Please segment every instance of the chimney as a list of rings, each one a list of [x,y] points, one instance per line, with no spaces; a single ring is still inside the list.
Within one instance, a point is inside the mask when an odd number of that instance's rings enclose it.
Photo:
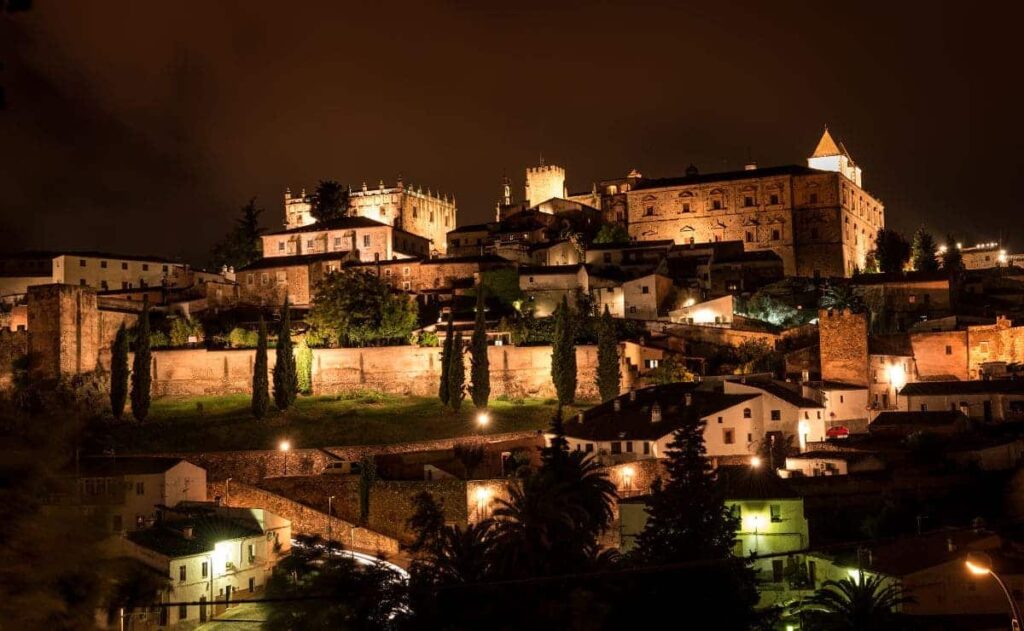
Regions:
[[[182,533],[185,539],[189,539],[189,540],[193,539],[193,526],[186,526],[182,528]]]
[[[951,553],[956,552],[957,548],[951,536],[947,539],[947,551]]]
[[[656,402],[651,409],[651,423],[659,423],[662,419],[662,413],[660,405]]]
[[[631,389],[630,394],[630,400],[631,402],[635,402],[637,400],[636,391]]]
[[[806,382],[805,383],[810,381],[809,377],[810,375],[809,370],[804,369],[801,373],[801,378],[802,382]]]
[[[692,393],[687,392],[684,396],[684,402],[687,407],[691,406],[692,404]]]
[[[614,400],[613,405],[615,413],[616,412],[620,412],[621,410],[621,399],[617,397]]]
[[[577,414],[577,420],[581,425],[584,421],[584,413],[585,412],[581,411]]]

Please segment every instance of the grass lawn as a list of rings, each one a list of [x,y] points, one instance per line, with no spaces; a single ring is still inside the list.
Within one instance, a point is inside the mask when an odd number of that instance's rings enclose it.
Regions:
[[[106,428],[109,446],[118,452],[203,451],[251,449],[273,449],[281,437],[288,437],[296,448],[394,443],[455,437],[478,432],[472,402],[464,402],[458,414],[444,408],[435,397],[410,397],[369,392],[364,394],[300,397],[293,408],[284,413],[273,412],[261,422],[252,418],[248,395],[189,397],[165,397],[153,401],[149,417],[144,423],[126,421]],[[490,409],[491,420],[485,432],[490,433],[543,429],[548,426],[556,408],[554,400],[527,400],[520,401],[491,401]],[[577,412],[577,406],[565,410],[566,418]]]

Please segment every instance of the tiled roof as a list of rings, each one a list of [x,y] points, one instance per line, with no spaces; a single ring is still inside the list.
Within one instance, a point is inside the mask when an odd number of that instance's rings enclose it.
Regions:
[[[869,428],[912,426],[939,427],[951,425],[967,419],[960,411],[940,410],[938,411],[888,411],[880,413],[871,423]]]
[[[65,473],[78,474],[91,477],[101,476],[136,475],[158,474],[165,472],[184,461],[180,458],[168,457],[120,456],[118,457],[86,457],[79,460],[77,467],[72,467],[66,470]]]
[[[906,384],[900,391],[900,396],[923,396],[946,395],[975,394],[992,394],[996,393],[1011,394],[1024,393],[1024,380],[1016,379],[995,379],[991,380],[955,381],[937,381],[917,382]]]
[[[835,390],[867,390],[867,387],[838,381],[810,381],[805,383],[807,386],[824,391]]]
[[[914,356],[913,348],[910,341],[910,335],[903,333],[896,334],[874,335],[870,335],[868,341],[869,354],[874,355],[882,355],[912,357]]]
[[[286,267],[302,266],[317,262],[334,260],[341,261],[351,254],[349,251],[339,251],[335,252],[274,257],[265,257],[237,270],[237,272]]]
[[[796,165],[785,165],[782,166],[714,173],[689,175],[656,179],[644,179],[640,181],[633,187],[634,191],[658,188],[740,180],[789,175],[795,176],[827,173],[827,172]]]
[[[800,408],[823,408],[824,406],[813,400],[802,396],[800,391],[783,382],[774,380],[760,379],[748,379],[743,385],[757,388]]]
[[[716,471],[723,487],[726,499],[733,500],[796,498],[800,495],[784,480],[780,478],[766,467],[755,468],[747,465],[741,466],[720,466]]]
[[[53,251],[34,251],[0,252],[0,260],[7,259],[50,259],[60,256],[76,256],[88,258],[96,258],[122,260],[165,263],[171,264],[176,262],[163,256],[128,254],[122,254],[100,251],[76,250],[55,250]]]
[[[949,273],[942,271],[931,272],[923,271],[908,271],[906,272],[883,273],[869,274],[860,274],[851,279],[851,284],[857,286],[869,286],[883,284],[917,283],[943,281],[948,284],[949,280]]]
[[[271,236],[300,233],[325,231],[331,230],[361,228],[384,227],[388,227],[388,224],[383,223],[361,216],[346,216],[298,227],[265,234],[264,236]]]
[[[421,261],[421,265],[437,265],[463,263],[499,263],[511,265],[513,262],[502,257],[492,254],[484,254],[486,255],[472,256],[448,257],[441,257],[433,258]]]
[[[588,251],[622,250],[643,249],[669,248],[673,246],[674,241],[670,239],[666,240],[633,241],[622,243],[612,243],[592,244],[586,247]]]
[[[128,533],[127,538],[136,544],[171,558],[195,555],[212,552],[218,542],[261,535],[262,531],[255,522],[247,523],[241,520],[215,515],[190,518],[157,525],[146,529]],[[186,537],[184,530],[187,526],[192,528],[192,537]]]
[[[675,383],[636,390],[636,401],[631,400],[630,394],[618,396],[620,411],[614,411],[615,399],[585,410],[582,424],[575,416],[565,424],[566,436],[579,439],[603,441],[624,439],[641,440],[656,440],[671,433],[683,425],[689,414],[695,414],[697,418],[703,418],[757,397],[757,394],[727,394],[696,389],[697,383]],[[651,409],[656,402],[661,409],[661,420],[656,423],[651,421]],[[688,411],[685,402],[685,394],[690,394],[693,411]]]

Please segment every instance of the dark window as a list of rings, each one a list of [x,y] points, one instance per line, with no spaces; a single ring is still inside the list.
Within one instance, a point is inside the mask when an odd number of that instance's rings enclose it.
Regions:
[[[783,582],[784,578],[784,563],[782,559],[772,559],[772,566],[773,582],[778,583]]]
[[[80,259],[80,267],[86,267],[87,265],[87,263],[85,259]]]
[[[754,198],[751,196],[745,196],[744,199],[744,205],[745,207],[749,207],[754,206]]]
[[[603,262],[609,265],[612,261],[612,257],[611,253],[604,253],[603,256]]]
[[[187,567],[184,565],[179,565],[179,581],[182,582],[186,581],[187,575]]]
[[[363,243],[364,247],[369,247],[370,245],[370,235],[366,234],[364,235],[363,236]]]
[[[773,409],[772,411],[771,409],[771,420],[776,421],[782,420],[781,419],[781,411],[777,409]]]
[[[149,265],[147,264],[142,264],[142,270],[145,271],[149,271]]]
[[[654,208],[653,206],[649,206],[645,208],[645,216],[653,216],[654,214]]]
[[[775,205],[779,204],[779,196],[776,194],[772,194],[770,197],[770,204]]]
[[[952,346],[950,345],[946,345],[945,348],[945,354],[948,355],[952,355]]]
[[[633,453],[633,442],[631,441],[626,441],[625,445],[626,447],[626,453]]]
[[[616,441],[611,443],[611,454],[618,454],[622,453],[622,445],[620,441]]]
[[[121,265],[121,269],[123,270],[127,270],[128,268],[128,263],[126,262],[122,262]]]
[[[724,444],[734,444],[735,440],[734,433],[734,429],[728,428],[730,429],[723,429],[723,440]]]
[[[201,574],[202,578],[207,578],[209,569],[207,560],[202,562],[201,570]]]
[[[106,269],[107,267],[107,261],[104,260],[100,262],[100,266],[102,269]]]
[[[746,231],[745,238],[746,242],[749,243],[753,242],[754,239],[753,234],[751,231]]]
[[[772,232],[772,239],[774,240],[778,240],[781,238],[780,235],[780,231],[777,229],[773,229]]]
[[[649,287],[647,286],[642,286],[642,294],[649,294]]]
[[[781,505],[775,504],[770,504],[770,518],[772,523],[777,523],[782,521],[781,510]]]
[[[690,211],[690,204],[687,202],[682,204],[682,212],[685,213],[689,213]]]
[[[594,447],[593,443],[587,443],[585,449],[586,453],[590,453],[594,451]]]
[[[716,199],[712,201],[712,209],[715,210],[721,210],[722,208],[722,201],[718,199]]]
[[[643,445],[643,454],[645,455],[649,455],[650,453],[650,443],[644,440]]]
[[[750,408],[744,408],[743,411],[743,418],[748,419],[752,418],[752,413]]]
[[[818,202],[818,197],[817,193],[812,193],[811,192],[809,201],[813,204]]]
[[[188,613],[188,607],[184,604],[180,604],[178,608],[178,614],[179,620],[183,620],[187,619]]]

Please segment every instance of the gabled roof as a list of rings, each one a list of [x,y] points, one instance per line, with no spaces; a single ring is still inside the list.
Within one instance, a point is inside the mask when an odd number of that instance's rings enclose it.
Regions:
[[[77,467],[70,467],[64,471],[71,474],[77,473],[84,477],[131,475],[146,475],[163,473],[185,460],[181,458],[169,457],[120,456],[118,457],[86,457],[79,460]]]
[[[801,497],[786,481],[780,478],[766,467],[757,468],[747,465],[740,466],[719,466],[716,471],[727,500],[762,500],[796,498]]]
[[[674,240],[669,239],[667,240],[644,240],[616,243],[612,243],[592,244],[586,247],[588,251],[622,250],[672,248]]]
[[[655,179],[644,179],[637,183],[633,189],[635,191],[676,186],[680,186],[748,179],[789,175],[793,176],[823,174],[828,172],[797,165],[786,165],[782,166],[704,174],[697,174]]]
[[[967,419],[960,411],[939,410],[937,411],[888,411],[880,413],[870,425],[869,429],[889,427],[913,426],[934,427],[940,427],[952,425]]]
[[[813,400],[802,396],[801,392],[789,386],[783,382],[769,379],[747,379],[742,385],[757,388],[799,408],[823,408],[824,406]]]
[[[264,234],[263,236],[270,236],[343,229],[383,227],[390,227],[390,225],[361,216],[345,216],[325,221],[320,221],[308,225]]]
[[[218,542],[257,536],[263,533],[255,521],[245,521],[217,515],[208,515],[179,520],[128,533],[127,538],[135,544],[171,558],[195,555],[212,552]],[[185,536],[184,528],[192,527],[192,533],[190,537]]]
[[[576,416],[565,423],[565,433],[569,438],[599,441],[628,440],[657,440],[675,431],[692,415],[698,418],[703,418],[760,396],[756,394],[725,394],[713,391],[697,390],[696,383],[675,383],[635,390],[636,401],[631,399],[632,392],[586,410],[581,424]],[[652,407],[656,404],[661,408],[661,421],[651,422]],[[686,405],[685,398],[688,393],[691,397],[690,407]],[[620,406],[619,412],[614,409],[616,399]]]
[[[838,156],[844,154],[832,137],[827,127],[826,127],[814,151],[810,157],[812,158]]]
[[[498,263],[511,265],[513,262],[497,255],[491,254],[474,256],[444,257],[439,257],[423,260],[421,261],[421,265],[436,265],[453,264],[476,263],[482,264],[485,263]]]
[[[303,266],[318,262],[335,260],[343,261],[351,254],[350,250],[333,252],[274,257],[265,257],[237,270],[239,272],[286,267],[292,267]]]
[[[544,275],[576,275],[581,269],[586,267],[583,263],[578,264],[564,265],[536,266],[519,266],[519,276]]]
[[[900,391],[901,396],[913,395],[920,396],[984,394],[1024,394],[1024,380],[1016,379],[995,379],[993,380],[954,381],[939,381],[917,382],[906,384]]]

